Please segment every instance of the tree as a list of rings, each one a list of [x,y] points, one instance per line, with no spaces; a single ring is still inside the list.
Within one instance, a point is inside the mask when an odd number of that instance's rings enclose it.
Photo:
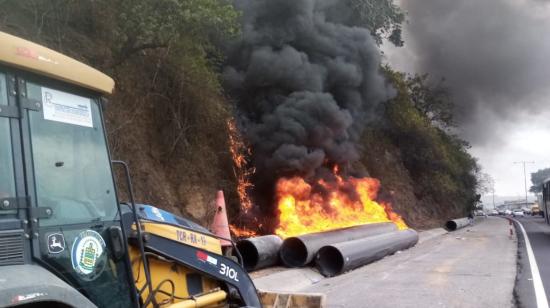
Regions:
[[[476,159],[468,153],[469,144],[435,123],[440,114],[447,112],[445,104],[432,101],[439,96],[431,92],[432,87],[424,86],[422,77],[412,83],[419,88],[411,88],[411,79],[406,74],[394,71],[387,66],[383,68],[387,78],[397,91],[396,97],[384,104],[385,127],[388,133],[400,150],[404,165],[415,180],[414,186],[416,197],[420,199],[431,198],[440,204],[465,211],[473,209],[479,201],[481,191],[485,189],[485,185],[480,183],[480,168]],[[452,110],[452,99],[447,102]],[[445,117],[441,119],[450,119]]]
[[[415,75],[407,77],[406,83],[410,93],[410,98],[416,109],[417,109],[435,124],[443,128],[447,128],[455,126],[453,119],[453,113],[454,105],[449,90],[444,83],[444,79],[442,79],[437,83],[431,83],[428,74],[421,75],[415,74]]]
[[[110,11],[115,13],[112,24],[113,44],[116,57],[114,65],[117,65],[139,52],[146,50],[173,47],[177,44],[183,45],[187,52],[194,48],[200,53],[218,54],[218,52],[212,43],[232,37],[239,33],[238,12],[227,2],[216,0],[122,0],[112,3],[105,0],[101,0]]]
[[[341,24],[369,29],[378,46],[382,44],[385,38],[396,46],[403,46],[402,33],[402,28],[401,24],[405,21],[405,14],[400,7],[394,4],[392,0],[343,0],[339,1],[318,1],[317,5],[322,6],[328,20]]]
[[[531,182],[534,184],[530,187],[529,191],[534,193],[538,193],[542,192],[542,185],[544,181],[550,178],[550,168],[545,168],[547,169],[541,169],[533,173],[531,173]]]
[[[494,195],[494,188],[495,182],[491,175],[488,174],[483,172],[479,172],[477,175],[478,188],[477,191],[481,194],[486,194],[493,193]]]
[[[405,14],[400,7],[394,4],[392,0],[346,0],[353,11],[351,21],[354,25],[364,27],[370,30],[378,44],[381,44],[383,39],[386,38],[396,46],[403,46],[404,43],[402,39],[402,28],[401,24],[405,21]]]

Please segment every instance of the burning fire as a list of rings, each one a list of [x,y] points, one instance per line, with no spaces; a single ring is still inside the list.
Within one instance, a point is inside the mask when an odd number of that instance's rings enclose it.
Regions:
[[[227,123],[229,134],[230,150],[235,167],[234,172],[238,182],[237,190],[242,210],[246,215],[252,206],[252,202],[249,197],[248,190],[253,187],[252,183],[250,181],[250,176],[256,171],[252,168],[248,168],[248,163],[246,159],[250,154],[250,149],[244,142],[242,137],[238,131],[234,120],[229,120]]]
[[[276,186],[277,207],[279,212],[279,224],[274,233],[284,238],[309,233],[338,229],[363,224],[381,222],[394,222],[400,230],[408,228],[402,218],[393,211],[390,203],[377,203],[376,199],[380,184],[378,180],[373,178],[345,178],[339,175],[338,167],[334,167],[333,173],[336,180],[329,182],[321,180],[311,184],[301,177],[283,178],[279,179]],[[247,159],[250,155],[250,150],[239,133],[234,120],[227,122],[229,133],[230,150],[234,164],[234,170],[238,183],[237,189],[243,215],[248,215],[252,207],[252,202],[249,196],[249,190],[255,186],[249,181],[255,170],[249,167]],[[247,237],[256,236],[261,225],[256,218],[248,222],[246,227],[234,225],[230,226],[231,231],[235,237]],[[251,229],[250,223],[256,226],[255,230]]]
[[[233,159],[234,167],[233,171],[237,180],[237,191],[241,207],[242,214],[247,215],[252,207],[252,202],[248,193],[249,189],[253,188],[253,184],[249,181],[252,174],[256,171],[252,168],[248,167],[247,157],[249,157],[251,153],[249,148],[244,141],[237,128],[234,120],[229,120],[227,123],[229,134],[229,149]],[[256,236],[257,232],[253,230],[231,224],[230,229],[231,233],[236,237],[241,238]],[[258,225],[256,220],[254,220],[254,224]]]
[[[259,235],[255,231],[244,228],[240,228],[234,225],[230,225],[230,230],[233,235],[238,238],[244,238],[253,237]]]
[[[379,180],[372,178],[356,178],[350,177],[345,179],[338,174],[336,167],[334,173],[337,181],[329,183],[321,179],[313,185],[306,182],[302,177],[280,178],[276,186],[279,214],[279,225],[275,233],[284,238],[304,234],[343,228],[363,224],[381,222],[394,222],[400,230],[409,228],[400,216],[393,211],[390,204],[379,203],[375,201],[380,185]],[[315,189],[316,185],[321,189]]]

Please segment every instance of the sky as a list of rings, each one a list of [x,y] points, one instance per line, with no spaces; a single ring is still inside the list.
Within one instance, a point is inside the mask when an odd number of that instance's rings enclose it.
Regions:
[[[402,0],[398,3],[407,13],[407,21],[404,27],[405,47],[397,48],[386,42],[382,47],[385,61],[398,70],[413,73],[428,73],[435,80],[444,79],[453,96],[455,104],[455,118],[459,124],[458,134],[472,145],[471,154],[478,158],[483,170],[495,179],[495,195],[525,197],[523,166],[513,162],[522,161],[535,162],[526,166],[528,188],[530,184],[530,173],[550,166],[550,0]]]

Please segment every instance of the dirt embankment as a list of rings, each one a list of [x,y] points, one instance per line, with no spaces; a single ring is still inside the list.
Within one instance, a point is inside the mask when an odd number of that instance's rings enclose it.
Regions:
[[[0,30],[38,43],[59,51],[102,71],[111,76],[116,82],[115,93],[109,97],[105,109],[105,119],[112,158],[125,161],[130,165],[136,199],[141,203],[151,204],[191,218],[205,224],[212,215],[212,206],[217,190],[224,190],[230,207],[237,208],[236,185],[228,144],[226,122],[231,115],[229,105],[219,91],[208,86],[204,76],[195,73],[190,65],[178,63],[184,70],[178,71],[165,49],[149,50],[134,54],[120,61],[113,53],[112,43],[101,33],[110,29],[86,29],[87,23],[71,25],[72,20],[63,25],[51,11],[44,12],[42,24],[28,4],[1,3],[0,8]],[[122,201],[126,199],[124,179],[118,174],[119,191]],[[90,11],[76,12],[71,14],[83,16]]]

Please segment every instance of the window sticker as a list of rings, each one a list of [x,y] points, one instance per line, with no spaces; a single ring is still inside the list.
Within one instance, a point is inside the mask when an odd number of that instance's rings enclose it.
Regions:
[[[65,249],[65,242],[63,234],[59,233],[53,233],[49,235],[48,234],[47,240],[48,238],[48,252],[51,254],[57,254],[63,252]]]
[[[90,99],[83,97],[55,90],[43,87],[42,88],[43,111],[44,119],[59,122],[87,127],[93,127],[93,123],[91,105]]]
[[[83,279],[91,281],[98,277],[102,272],[106,262],[106,256],[105,251],[106,245],[104,240],[99,233],[91,230],[85,230],[76,237],[71,250],[71,259],[73,268]]]

